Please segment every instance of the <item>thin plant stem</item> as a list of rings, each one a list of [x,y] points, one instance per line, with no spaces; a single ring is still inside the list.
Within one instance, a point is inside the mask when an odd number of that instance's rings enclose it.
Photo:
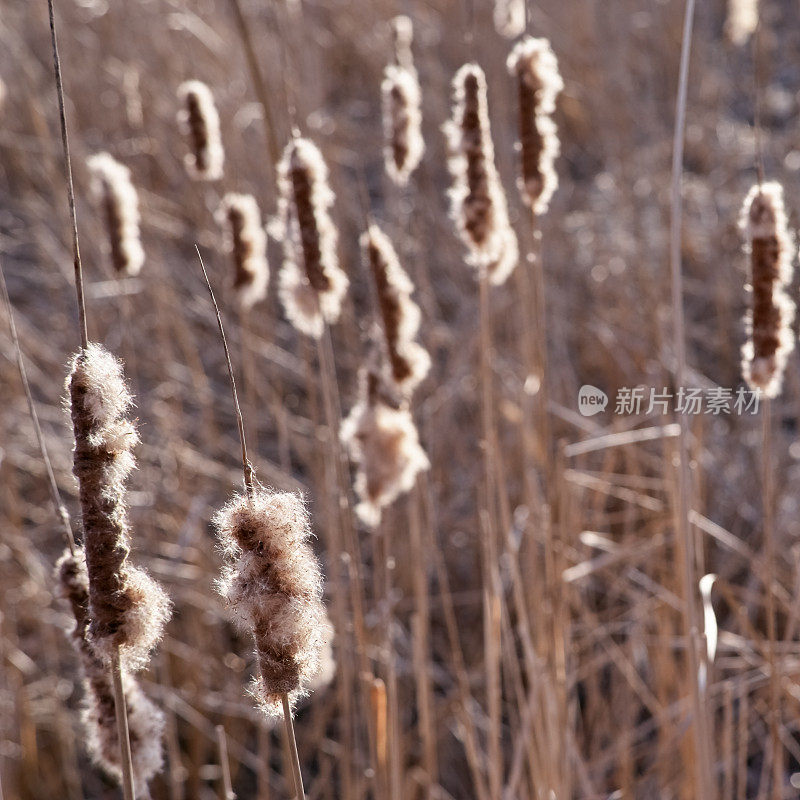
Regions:
[[[281,695],[284,717],[284,723],[290,751],[295,793],[296,800],[305,800],[305,795],[304,788],[292,718],[292,714],[288,696],[285,692]]]
[[[689,681],[691,686],[695,748],[694,768],[697,800],[708,800],[712,795],[712,782],[708,754],[708,740],[698,675],[699,663],[695,645],[698,624],[695,592],[697,584],[694,565],[695,551],[693,531],[690,523],[691,491],[689,460],[689,429],[687,415],[682,413],[678,415],[679,427],[678,447],[679,457],[676,506],[677,540],[682,562],[681,566],[685,610],[684,617],[684,634],[689,657]],[[687,0],[685,7],[673,148],[671,198],[670,259],[673,335],[676,360],[675,379],[678,386],[684,386],[687,373],[683,304],[683,288],[681,255],[683,150],[684,146],[689,67],[695,6],[695,0]]]
[[[199,259],[203,275],[215,313],[218,326],[225,354],[240,441],[243,474],[245,486],[248,496],[252,496],[254,485],[254,473],[252,465],[248,459],[243,418],[238,398],[232,364],[219,308],[198,246],[194,245]]]
[[[54,0],[48,0],[48,7],[53,59],[58,100],[61,134],[64,157],[64,165],[68,191],[68,200],[71,224],[73,259],[78,309],[81,346],[84,351],[88,345],[88,336],[84,294],[82,267],[80,252],[73,179],[65,107],[63,84],[60,59],[58,51],[54,7]]]
[[[134,800],[133,774],[127,712],[122,681],[122,672],[118,646],[113,652],[111,664],[112,683],[114,697],[117,732],[120,750],[120,759],[122,771],[122,786],[124,800]]]
[[[223,800],[236,800],[236,796],[233,790],[232,786],[228,753],[226,732],[223,725],[216,725],[216,731],[217,741],[221,771],[222,781]]]
[[[497,549],[498,545],[493,504],[495,481],[494,417],[490,363],[491,338],[488,276],[482,274],[479,284],[480,369],[485,477],[484,497],[485,505],[480,514],[483,531],[481,538],[483,565],[484,642],[487,686],[487,702],[489,718],[489,792],[492,800],[499,800],[502,789],[502,767],[501,727],[502,701],[501,669],[500,582]]]
[[[773,587],[775,579],[774,481],[772,459],[772,401],[768,398],[764,402],[762,418],[762,470],[763,538],[766,564],[765,596],[768,642],[768,660],[770,671],[769,694],[769,728],[773,754],[773,782],[772,797],[776,800],[781,797],[783,776],[782,749],[780,738],[780,690],[781,679],[776,651],[777,640],[775,598]]]

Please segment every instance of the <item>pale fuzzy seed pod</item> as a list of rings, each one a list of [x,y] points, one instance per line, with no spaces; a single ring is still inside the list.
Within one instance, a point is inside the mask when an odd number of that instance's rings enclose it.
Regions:
[[[340,436],[357,468],[354,487],[360,502],[356,507],[356,512],[364,524],[375,528],[380,522],[383,509],[413,488],[418,474],[431,466],[419,442],[417,429],[407,404],[394,404],[383,390],[381,377],[376,371],[366,368],[361,373],[361,398],[341,425]]]
[[[130,169],[105,152],[89,157],[87,164],[93,179],[93,190],[96,200],[102,207],[104,212],[112,263],[115,271],[121,275],[134,276],[140,273],[145,257],[140,235],[140,218],[138,194],[132,182]]]
[[[399,186],[407,185],[410,176],[420,163],[425,149],[421,129],[421,94],[419,82],[415,72],[397,65],[387,65],[381,87],[384,137],[385,136],[384,157],[387,174]]]
[[[221,136],[219,116],[210,87],[196,79],[182,83],[178,90],[178,96],[183,106],[178,115],[178,121],[183,133],[188,137],[190,149],[185,158],[185,165],[188,173],[193,179],[210,181],[219,179],[223,176],[224,152]]]
[[[495,285],[503,284],[518,263],[518,242],[509,221],[506,197],[496,169],[488,113],[487,88],[484,73],[477,64],[466,64],[458,71],[453,80],[454,102],[452,119],[443,127],[448,140],[449,156],[448,163],[454,183],[450,191],[451,216],[461,237],[468,249],[467,261],[476,268],[480,276],[487,275],[490,282]]]
[[[401,186],[406,185],[410,176],[420,163],[425,149],[421,129],[421,90],[411,51],[413,29],[411,20],[402,14],[391,21],[394,34],[395,62],[386,67],[381,87],[384,140],[384,160],[387,173],[393,182]]]
[[[725,34],[729,41],[736,46],[743,46],[755,32],[758,25],[758,17],[759,13],[758,0],[728,0],[728,7],[725,25]]]
[[[107,666],[95,655],[87,638],[89,626],[89,586],[85,555],[82,548],[76,548],[74,555],[67,549],[57,563],[55,574],[62,597],[69,602],[75,624],[68,630],[79,658],[83,679],[83,696],[81,718],[87,751],[94,762],[110,776],[120,782],[122,777],[112,684]],[[144,694],[135,678],[124,671],[123,676],[123,690],[126,702],[134,782],[137,797],[147,797],[147,783],[160,772],[163,764],[162,742],[165,725],[164,715]]]
[[[325,324],[333,324],[339,319],[343,299],[349,285],[348,278],[339,265],[337,250],[337,232],[329,213],[335,199],[328,182],[328,171],[319,149],[309,139],[295,138],[289,142],[278,165],[279,198],[277,236],[282,239],[284,258],[279,278],[279,294],[287,317],[297,330],[315,339],[322,337]]]
[[[269,270],[267,258],[267,240],[266,233],[262,225],[261,213],[256,199],[251,195],[228,193],[223,198],[218,215],[218,220],[224,231],[224,247],[233,254],[235,268],[234,287],[240,307],[246,311],[266,297],[269,280]]]
[[[418,333],[421,316],[420,308],[412,299],[414,285],[400,264],[391,241],[374,223],[360,239],[374,279],[390,370],[393,380],[404,395],[409,396],[429,372],[431,361],[427,351],[414,340]]]
[[[128,562],[130,533],[126,501],[126,480],[136,464],[131,450],[139,440],[136,429],[127,415],[133,401],[125,383],[121,363],[100,345],[91,343],[72,358],[67,390],[75,440],[73,471],[78,480],[83,526],[83,534],[89,577],[90,619],[89,638],[97,655],[108,663],[118,646],[123,667],[134,671],[145,666],[151,650],[159,640],[170,614],[170,601],[160,586],[142,570]]]
[[[556,99],[563,88],[563,81],[559,73],[557,60],[547,39],[527,37],[513,48],[507,63],[509,71],[517,79],[519,124],[519,146],[521,157],[521,177],[518,183],[523,200],[537,214],[544,214],[558,185],[558,178],[553,166],[560,151],[560,145],[555,124],[552,118]]]
[[[509,39],[513,39],[525,32],[525,0],[494,0],[493,19],[496,31],[502,36]]]
[[[752,187],[744,202],[739,223],[750,246],[750,286],[752,293],[752,307],[745,318],[748,338],[742,350],[744,379],[752,389],[762,391],[766,397],[773,398],[779,394],[787,358],[794,348],[794,339],[791,328],[796,306],[786,293],[786,287],[791,281],[795,248],[788,230],[782,187],[776,181]]]
[[[237,496],[214,516],[214,521],[220,541],[228,561],[219,584],[220,591],[235,611],[238,626],[254,636],[260,674],[251,685],[251,693],[264,713],[269,716],[282,714],[282,695],[287,694],[292,702],[308,693],[312,680],[320,674],[325,641],[332,633],[322,600],[323,581],[320,566],[309,543],[312,534],[309,515],[301,498],[296,494],[275,492],[258,486],[250,496]]]

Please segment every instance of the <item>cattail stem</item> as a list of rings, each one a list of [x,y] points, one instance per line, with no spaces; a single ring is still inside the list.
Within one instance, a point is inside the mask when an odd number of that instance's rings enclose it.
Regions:
[[[213,292],[199,248],[195,245],[206,285],[213,305],[226,359],[237,423],[240,440],[243,475],[245,487],[248,495],[253,493],[253,468],[248,458],[243,418],[238,398],[230,355],[218,305]]]
[[[124,800],[134,800],[133,774],[127,712],[122,682],[122,673],[118,646],[113,653],[111,663],[111,672],[114,697],[115,711],[118,738],[120,750],[120,760],[122,772],[122,786]]]
[[[776,649],[777,639],[775,597],[773,589],[775,578],[774,484],[772,457],[772,408],[770,399],[766,398],[763,405],[762,422],[762,492],[763,514],[763,543],[765,555],[765,608],[767,620],[768,650],[768,660],[770,671],[769,694],[769,728],[773,754],[773,783],[772,796],[776,800],[782,796],[783,768],[782,747],[780,739],[780,704],[781,678]]]
[[[216,728],[217,743],[221,770],[222,784],[223,800],[236,800],[236,796],[233,790],[231,778],[226,735],[225,730],[223,725],[217,725]]]
[[[481,515],[484,530],[481,535],[483,570],[484,637],[489,721],[489,794],[495,800],[501,796],[503,767],[502,762],[501,730],[502,712],[501,657],[502,647],[500,621],[501,598],[499,568],[497,550],[498,545],[495,515],[492,510],[495,503],[495,459],[496,455],[492,382],[491,377],[491,327],[488,276],[484,271],[479,280],[480,375],[482,404],[483,442],[483,457],[485,470],[484,505]]]
[[[699,684],[698,657],[694,644],[695,633],[699,630],[695,592],[697,584],[695,576],[695,542],[690,520],[691,498],[691,484],[689,462],[689,430],[687,414],[678,414],[679,430],[679,464],[677,480],[676,515],[678,548],[681,554],[681,566],[685,612],[684,617],[684,633],[689,659],[689,679],[692,697],[694,740],[695,744],[693,764],[696,781],[696,796],[698,800],[708,800],[712,795],[711,765],[707,756],[708,742]],[[683,306],[683,288],[681,254],[683,156],[690,56],[695,7],[695,0],[686,0],[680,66],[673,149],[671,199],[670,256],[673,334],[676,362],[675,382],[680,387],[685,386],[686,372],[686,351]]]
[[[54,9],[54,0],[48,0],[48,7],[54,67],[58,101],[61,134],[64,157],[64,165],[68,191],[68,200],[71,224],[74,269],[78,308],[81,346],[84,351],[88,344],[88,339],[81,257],[80,252],[73,179],[66,117],[61,65],[58,51]]]
[[[305,800],[305,795],[302,776],[291,711],[288,695],[284,693],[281,698],[282,699],[284,722],[287,738],[289,745],[294,784],[295,796],[295,800]]]

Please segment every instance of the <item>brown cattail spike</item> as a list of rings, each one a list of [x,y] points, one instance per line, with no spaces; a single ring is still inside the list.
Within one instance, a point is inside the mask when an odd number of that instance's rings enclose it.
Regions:
[[[56,565],[56,577],[62,596],[68,601],[74,621],[71,631],[71,637],[80,661],[83,678],[84,697],[81,717],[87,749],[94,762],[117,781],[122,780],[113,691],[106,666],[95,654],[87,638],[89,626],[89,589],[85,555],[82,548],[76,548],[74,553],[67,549]],[[163,762],[162,742],[165,725],[164,714],[144,695],[134,676],[124,673],[123,683],[127,709],[132,761],[137,796],[147,797],[147,784],[161,769]]]
[[[376,225],[372,225],[361,239],[375,284],[378,303],[392,378],[402,392],[408,396],[426,376],[430,368],[430,358],[427,352],[414,340],[418,333],[421,316],[419,306],[412,300],[413,284],[405,271],[401,267],[391,241]]]
[[[267,237],[261,221],[261,215],[257,202],[253,196],[249,195],[229,193],[223,198],[218,216],[225,233],[225,246],[233,255],[235,267],[234,287],[241,308],[246,310],[265,298],[269,281],[269,271],[267,259]]]
[[[419,442],[417,430],[406,402],[393,402],[378,369],[366,366],[360,374],[361,398],[341,425],[341,438],[357,466],[355,490],[360,502],[355,511],[366,525],[375,526],[380,522],[382,510],[402,494],[412,490],[418,473],[429,468],[429,461]]]
[[[461,237],[468,249],[467,261],[496,285],[503,284],[518,262],[518,247],[516,235],[510,225],[506,199],[494,162],[494,152],[488,115],[487,90],[485,76],[480,67],[474,64],[467,64],[459,70],[453,80],[454,96],[453,117],[445,126],[450,154],[449,167],[454,181],[450,192],[451,216]]]
[[[424,142],[421,131],[421,91],[411,52],[412,32],[411,19],[400,15],[393,20],[395,43],[395,63],[386,67],[381,87],[384,135],[385,141],[384,156],[387,173],[397,185],[406,185],[411,174],[418,167],[424,152]]]
[[[113,267],[118,274],[132,276],[139,274],[144,261],[144,255],[140,235],[140,219],[138,195],[131,180],[130,170],[107,153],[100,153],[89,158],[87,163],[93,177],[93,189],[97,200],[104,210]]]
[[[237,496],[215,516],[214,521],[222,545],[229,561],[219,585],[221,593],[238,612],[237,618],[242,627],[254,635],[260,674],[252,686],[252,694],[267,715],[282,715],[282,695],[286,694],[293,701],[307,693],[310,681],[320,672],[324,644],[331,631],[322,601],[322,577],[319,564],[308,541],[312,535],[308,513],[300,497],[290,493],[277,493],[259,486],[248,496]]]
[[[127,413],[133,401],[124,380],[121,363],[98,344],[90,343],[87,348],[73,357],[67,385],[75,442],[73,471],[79,482],[85,550],[89,577],[90,619],[89,637],[97,655],[108,661],[116,647],[120,648],[121,660],[125,668],[134,670],[145,666],[150,651],[160,638],[170,611],[169,601],[160,586],[144,572],[128,563],[129,543],[129,527],[125,497],[125,482],[136,464],[131,450],[138,441],[136,430]]]
[[[334,198],[328,183],[328,171],[319,149],[310,140],[297,138],[288,143],[278,167],[279,197],[279,218],[276,233],[283,240],[284,259],[279,281],[279,292],[287,317],[297,330],[314,338],[321,338],[326,323],[333,324],[339,319],[343,298],[350,282],[340,267],[337,252],[337,232],[329,214]]]
[[[746,321],[749,337],[743,348],[743,371],[745,380],[755,390],[760,390],[770,399],[779,393],[787,357],[794,347],[794,338],[790,329],[796,307],[784,291],[790,282],[794,248],[788,231],[782,188],[776,181],[751,188],[744,203],[739,224],[747,237],[750,248],[750,278],[753,300]]]
[[[557,95],[563,88],[563,82],[559,74],[557,61],[547,39],[527,37],[515,46],[508,59],[508,69],[517,79],[519,107],[519,142],[522,174],[519,186],[524,202],[537,214],[544,214],[559,183],[554,167],[560,148],[556,127],[552,119]]]
[[[206,84],[196,80],[191,80],[182,84],[178,89],[178,96],[183,106],[178,115],[178,120],[182,130],[189,140],[190,150],[185,159],[186,168],[190,176],[197,180],[219,180],[223,175],[224,155],[220,130],[220,120],[211,90]]]

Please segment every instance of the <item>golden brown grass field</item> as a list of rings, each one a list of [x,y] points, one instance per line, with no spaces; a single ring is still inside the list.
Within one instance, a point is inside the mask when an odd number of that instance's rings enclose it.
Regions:
[[[773,800],[800,796],[800,380],[793,324],[800,195],[800,19],[792,0],[326,0],[0,0],[0,260],[8,297],[0,307],[0,799],[5,800],[231,800]],[[235,382],[206,282],[213,288]]]

